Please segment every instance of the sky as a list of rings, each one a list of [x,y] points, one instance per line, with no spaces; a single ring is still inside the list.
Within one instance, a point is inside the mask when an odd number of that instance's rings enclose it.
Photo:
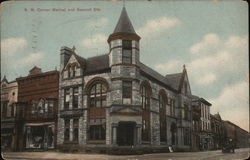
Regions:
[[[163,75],[174,73],[182,72],[184,63],[188,73],[192,94],[204,98],[212,103],[211,114],[220,113],[223,120],[228,120],[249,131],[249,72],[248,67],[249,59],[248,55],[249,51],[248,38],[248,4],[240,0],[206,0],[200,1],[196,0],[174,1],[138,1],[127,0],[125,4],[128,14],[137,34],[141,37],[140,44],[140,61],[149,66]],[[123,2],[118,0],[109,0],[105,1],[59,1],[24,1],[20,2],[14,1],[4,2],[1,6],[0,10],[1,28],[1,76],[6,75],[7,79],[11,81],[18,77],[27,75],[29,70],[35,65],[42,68],[43,71],[59,69],[60,57],[60,50],[61,46],[76,47],[76,53],[85,58],[108,53],[108,47],[107,38],[113,32],[120,15],[123,6]]]

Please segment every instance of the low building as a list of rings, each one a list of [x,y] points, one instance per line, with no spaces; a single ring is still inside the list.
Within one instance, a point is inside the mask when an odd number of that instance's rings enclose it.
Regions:
[[[1,148],[4,150],[16,150],[16,143],[17,139],[16,128],[16,109],[18,90],[18,85],[16,81],[8,82],[5,76],[1,82]]]
[[[16,79],[18,84],[18,108],[17,113],[18,121],[16,125],[18,126],[17,135],[18,133],[18,150],[21,151],[29,149],[51,149],[55,148],[56,144],[57,128],[57,110],[58,104],[59,76],[59,72],[57,71],[42,72],[40,68],[34,67],[29,71],[29,75],[25,77],[21,77]]]
[[[250,145],[248,141],[249,133],[233,123],[229,121],[223,121],[224,126],[224,130],[225,138],[226,140],[231,139],[232,139],[234,143],[236,148],[240,148],[249,147]]]

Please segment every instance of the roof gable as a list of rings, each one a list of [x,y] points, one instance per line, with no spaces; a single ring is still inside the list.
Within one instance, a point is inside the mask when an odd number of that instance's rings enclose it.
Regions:
[[[73,64],[71,63],[76,63],[83,68],[85,68],[86,63],[86,59],[85,59],[81,57],[75,53],[73,52],[70,57],[64,68],[64,69],[68,67],[68,65]]]
[[[191,89],[190,84],[188,78],[187,72],[185,68],[184,69],[182,75],[181,81],[180,82],[179,91],[183,93],[184,94],[191,95]],[[188,93],[185,93],[186,92]]]
[[[183,74],[184,73],[178,73],[174,74],[169,74],[165,76],[165,80],[167,84],[174,88],[175,90],[179,91],[179,89],[181,81]]]

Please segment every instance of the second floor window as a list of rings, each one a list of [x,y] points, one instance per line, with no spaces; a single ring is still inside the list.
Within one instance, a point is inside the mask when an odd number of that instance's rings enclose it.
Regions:
[[[90,90],[90,107],[102,107],[106,106],[106,99],[107,89],[106,85],[103,84],[105,83],[98,82],[94,84]]]
[[[184,104],[184,118],[185,120],[189,120],[189,116],[188,105]]]
[[[64,90],[64,108],[65,110],[69,109],[70,93],[70,89],[68,88]]]
[[[122,63],[131,64],[132,62],[132,41],[128,40],[123,40],[122,43]]]
[[[131,104],[132,94],[132,81],[122,81],[122,92],[123,100],[123,104]]]
[[[73,88],[73,108],[78,108],[78,88]]]

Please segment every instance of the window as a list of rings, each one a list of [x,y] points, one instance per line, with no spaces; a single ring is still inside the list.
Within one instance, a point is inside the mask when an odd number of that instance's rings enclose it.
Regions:
[[[45,112],[45,100],[44,99],[40,99],[40,100],[37,106],[38,111],[36,111],[40,114],[46,113]]]
[[[122,81],[122,90],[123,100],[123,104],[131,104],[132,94],[132,81]]]
[[[72,77],[75,77],[76,73],[76,67],[74,65],[72,68]]]
[[[89,139],[92,140],[105,140],[105,134],[106,136],[105,131],[105,125],[91,125],[90,128],[89,137],[90,135]]]
[[[132,41],[127,40],[123,40],[122,43],[122,62],[127,64],[131,64],[132,62]]]
[[[78,88],[73,88],[73,108],[78,108]]]
[[[174,117],[175,115],[175,100],[174,99],[170,99],[170,115]]]
[[[150,86],[146,81],[146,84],[142,84],[141,89],[141,95],[142,111],[142,120],[143,124],[142,131],[142,140],[145,141],[150,141],[150,100],[151,90]]]
[[[187,120],[188,120],[188,105],[184,104],[184,119]]]
[[[73,119],[73,141],[79,142],[78,141],[78,133],[79,123],[79,119]]]
[[[165,94],[161,93],[159,95],[159,107],[160,123],[160,141],[162,142],[166,142],[167,138],[166,131],[167,130],[166,125],[167,125],[166,122],[166,98]]]
[[[70,119],[65,119],[64,124],[65,124],[64,129],[64,141],[69,141],[70,131]]]
[[[67,110],[69,109],[70,93],[70,89],[68,88],[64,90],[64,109]]]
[[[48,113],[53,113],[53,101],[48,101]]]
[[[141,98],[142,104],[142,108],[145,110],[149,110],[150,99],[149,95],[149,91],[147,91],[147,89],[144,85],[141,89],[141,94],[142,94]]]
[[[69,66],[67,70],[68,74],[68,78],[72,77],[71,76],[70,74],[71,72],[71,68]]]
[[[92,87],[90,91],[90,107],[102,107],[106,106],[106,97],[107,89],[106,85],[102,84],[104,83],[98,82],[96,83],[92,86]]]
[[[190,131],[187,127],[185,130],[184,128],[184,145],[190,145]]]

